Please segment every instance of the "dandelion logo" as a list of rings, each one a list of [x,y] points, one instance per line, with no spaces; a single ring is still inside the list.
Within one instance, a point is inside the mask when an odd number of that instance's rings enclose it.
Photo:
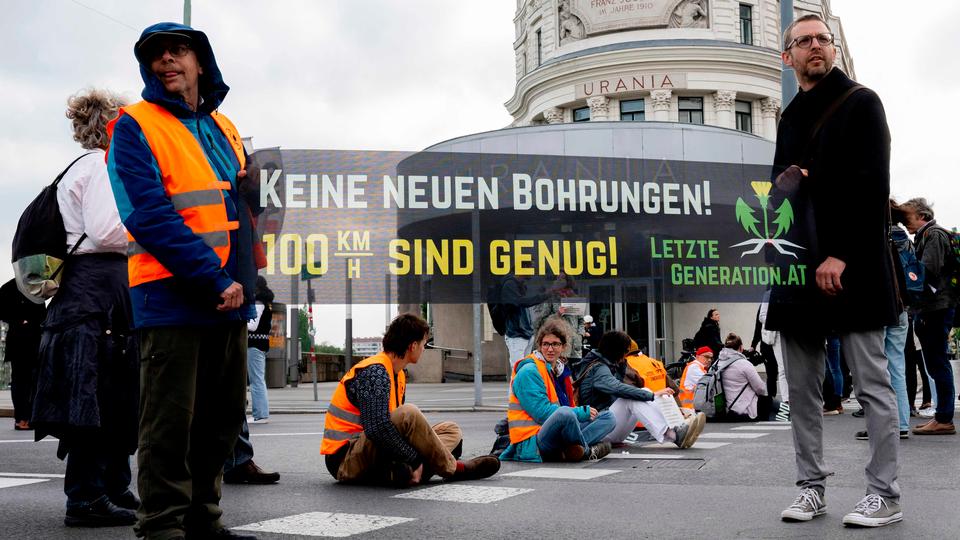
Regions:
[[[772,183],[767,181],[754,181],[750,183],[756,196],[759,201],[763,216],[763,234],[758,229],[759,220],[755,215],[755,210],[747,204],[742,197],[738,198],[735,206],[736,218],[746,232],[753,234],[756,238],[736,244],[730,247],[751,247],[740,255],[742,256],[759,253],[765,244],[773,245],[779,253],[792,256],[797,259],[797,254],[786,248],[806,249],[801,246],[780,238],[784,234],[788,232],[794,221],[793,207],[787,199],[774,211],[776,218],[771,222],[777,226],[776,231],[771,235],[768,214],[770,196],[769,193],[772,187]]]

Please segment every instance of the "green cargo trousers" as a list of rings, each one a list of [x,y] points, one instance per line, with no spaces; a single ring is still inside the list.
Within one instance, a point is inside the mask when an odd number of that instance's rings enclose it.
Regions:
[[[200,534],[222,528],[220,506],[223,461],[232,453],[245,413],[247,330],[245,322],[238,321],[211,326],[184,326],[147,328],[141,331],[141,381],[138,464],[138,489],[142,502],[135,531],[138,536],[150,539],[164,540],[183,535],[186,530]]]

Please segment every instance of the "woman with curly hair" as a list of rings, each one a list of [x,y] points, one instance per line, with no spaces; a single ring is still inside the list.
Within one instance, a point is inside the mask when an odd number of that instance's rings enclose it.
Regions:
[[[49,305],[40,343],[38,383],[33,418],[37,441],[50,434],[59,439],[58,457],[67,461],[64,489],[67,497],[65,525],[87,527],[133,525],[139,501],[130,490],[131,474],[129,458],[137,448],[137,419],[139,394],[138,347],[132,327],[126,263],[127,237],[115,203],[105,163],[105,152],[109,143],[107,123],[117,116],[122,99],[102,89],[82,91],[68,99],[66,117],[72,121],[73,137],[87,152],[69,168],[58,186],[57,199],[67,235],[66,246],[74,253],[65,260],[61,286]]]

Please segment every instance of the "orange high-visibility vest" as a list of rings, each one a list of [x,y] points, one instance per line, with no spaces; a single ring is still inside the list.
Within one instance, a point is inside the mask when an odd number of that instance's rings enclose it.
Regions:
[[[522,407],[515,394],[511,391],[509,397],[509,402],[507,415],[510,440],[512,444],[517,444],[538,434],[541,427]],[[533,360],[544,383],[549,401],[555,404],[559,404],[559,398],[548,370],[547,364],[534,355],[526,357]],[[521,362],[518,361],[514,366],[510,384],[511,388],[519,366]]]
[[[233,189],[229,179],[219,179],[207,160],[202,146],[181,121],[163,107],[146,101],[120,108],[120,115],[127,114],[138,123],[159,167],[163,186],[175,209],[183,218],[186,225],[219,255],[221,268],[226,265],[230,252],[230,231],[239,228],[239,221],[229,221],[223,190]],[[171,272],[134,240],[128,231],[128,274],[130,287],[173,276]],[[241,170],[246,166],[240,134],[230,120],[215,111],[211,116],[230,143],[238,159]]]
[[[640,353],[626,357],[627,364],[638,373],[644,382],[644,387],[654,392],[661,390],[667,387],[667,374],[665,368],[661,362]],[[636,427],[643,428],[644,426],[642,422],[637,422]]]
[[[705,374],[706,370],[698,360],[693,360],[684,367],[679,385],[680,389],[679,400],[680,398],[680,406],[683,408],[694,409],[694,400],[696,385],[692,389],[688,390],[685,387],[689,369],[695,362]]]
[[[348,399],[345,387],[346,383],[354,378],[358,370],[377,364],[382,365],[387,371],[391,383],[390,392],[389,409],[391,413],[403,403],[405,392],[405,373],[400,371],[394,380],[392,363],[385,351],[360,362],[351,368],[340,381],[334,392],[325,417],[324,433],[321,444],[321,454],[326,455],[335,453],[352,439],[358,438],[363,431],[363,427],[360,423],[360,410]]]

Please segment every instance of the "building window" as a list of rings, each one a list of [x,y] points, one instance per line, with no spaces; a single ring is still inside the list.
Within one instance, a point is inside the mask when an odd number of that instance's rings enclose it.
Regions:
[[[590,107],[581,107],[583,108],[573,109],[573,122],[584,122],[590,120]]]
[[[636,100],[632,100],[620,101],[620,121],[645,121],[645,103],[643,99],[638,99]]]
[[[737,130],[749,133],[753,133],[752,120],[752,106],[750,102],[744,101],[735,101],[736,128]]]
[[[752,8],[752,5],[740,4],[739,7],[740,35],[740,39],[741,43],[751,45],[753,44]]]
[[[700,124],[704,124],[703,113],[703,98],[697,97],[678,97],[679,117],[679,123]]]
[[[542,63],[542,32],[539,28],[536,32],[537,64],[538,68]]]

